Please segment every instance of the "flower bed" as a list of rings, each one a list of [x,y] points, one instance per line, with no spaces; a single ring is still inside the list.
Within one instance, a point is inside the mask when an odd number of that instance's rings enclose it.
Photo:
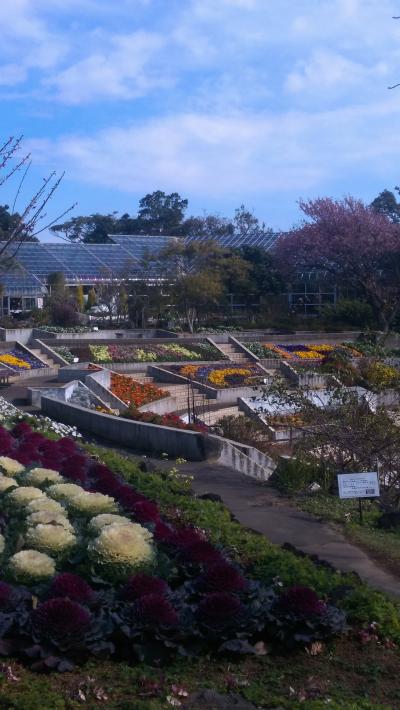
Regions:
[[[228,367],[225,365],[214,365],[210,366],[194,365],[186,365],[184,366],[171,368],[171,371],[189,379],[205,384],[218,389],[224,389],[234,387],[239,387],[250,386],[258,383],[265,374],[257,365],[246,365],[245,367],[237,365],[231,365]]]
[[[136,407],[131,406],[128,411],[123,413],[123,417],[136,421],[169,427],[200,432],[206,432],[208,429],[206,425],[200,423],[192,424],[184,422],[182,418],[175,414],[171,413],[167,413],[162,415],[152,412],[140,412]]]
[[[343,350],[352,357],[360,357],[361,353],[348,345],[336,344],[280,344],[276,345],[272,343],[266,343],[261,346],[273,352],[278,356],[284,359],[302,361],[312,360],[317,361],[321,361],[329,354],[336,350]]]
[[[111,378],[110,391],[128,405],[133,405],[139,407],[170,395],[168,392],[161,389],[152,384],[138,382],[128,376],[115,373],[111,373]]]
[[[126,344],[90,344],[86,346],[54,348],[66,359],[71,362],[77,357],[81,361],[89,360],[101,364],[113,362],[117,363],[195,361],[220,360],[225,358],[219,351],[206,341],[186,346],[174,343],[143,345],[138,346]]]
[[[46,367],[42,362],[32,355],[18,348],[12,348],[14,349],[4,352],[3,350],[0,354],[0,363],[6,365],[15,371],[19,372],[34,369],[40,369]]]
[[[269,345],[263,343],[257,342],[251,342],[247,343],[243,343],[248,350],[261,359],[281,359],[281,355],[274,349]]]
[[[8,655],[17,654],[36,671],[70,670],[75,662],[83,662],[94,656],[162,663],[177,656],[214,652],[251,652],[253,643],[267,640],[277,646],[290,648],[342,632],[345,626],[345,613],[320,598],[312,589],[300,586],[283,590],[275,585],[268,587],[248,577],[243,569],[233,562],[223,546],[211,544],[204,531],[164,519],[158,506],[106,466],[89,457],[71,439],[49,440],[22,422],[11,433],[0,427],[0,493],[1,529],[0,632],[2,652]]]

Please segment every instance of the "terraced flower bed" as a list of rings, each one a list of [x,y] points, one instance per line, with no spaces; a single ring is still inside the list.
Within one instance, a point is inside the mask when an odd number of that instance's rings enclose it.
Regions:
[[[306,586],[283,588],[278,585],[267,586],[249,577],[221,544],[212,544],[203,530],[180,522],[177,509],[172,520],[164,517],[156,504],[117,474],[82,451],[69,439],[50,440],[21,422],[10,432],[0,427],[0,544],[1,566],[0,595],[0,632],[2,653],[18,656],[36,671],[71,670],[74,664],[96,657],[161,664],[176,657],[209,653],[256,653],[254,644],[268,642],[277,648],[293,648],[343,632],[345,628],[345,614]]]
[[[141,383],[135,380],[131,377],[115,373],[111,373],[111,382],[110,391],[128,405],[139,407],[152,402],[156,401],[169,395],[169,393],[161,389],[150,383]]]
[[[171,372],[175,372],[180,375],[194,381],[205,384],[218,389],[249,386],[257,384],[261,379],[265,377],[265,373],[256,365],[250,365],[242,366],[233,364],[228,366],[224,365],[214,365],[210,366],[202,365],[196,365],[174,366],[170,368]]]
[[[101,364],[113,362],[118,363],[152,362],[198,361],[217,360],[224,359],[223,354],[209,343],[204,341],[186,346],[176,343],[154,344],[136,346],[127,344],[92,344],[76,347],[72,346],[67,348],[63,346],[53,348],[69,362],[78,357],[81,362],[90,361]]]
[[[352,357],[361,357],[361,353],[356,348],[346,344],[285,344],[263,343],[250,343],[245,346],[259,357],[264,358],[282,359],[302,361],[312,360],[317,361],[322,361],[326,356],[334,351],[339,350],[343,351]]]
[[[34,356],[17,347],[10,350],[0,352],[0,364],[5,364],[13,370],[19,372],[34,369],[40,369],[47,366]]]

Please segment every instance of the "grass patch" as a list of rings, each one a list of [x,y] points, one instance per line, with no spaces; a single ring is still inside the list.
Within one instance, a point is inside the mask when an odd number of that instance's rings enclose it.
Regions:
[[[295,496],[294,501],[298,507],[324,520],[330,521],[340,525],[344,533],[348,539],[361,546],[374,558],[395,574],[400,575],[400,530],[386,530],[376,527],[377,521],[381,514],[375,502],[367,500],[363,502],[363,525],[360,524],[357,503],[353,500],[342,500],[335,496],[324,493],[317,493],[310,495]]]

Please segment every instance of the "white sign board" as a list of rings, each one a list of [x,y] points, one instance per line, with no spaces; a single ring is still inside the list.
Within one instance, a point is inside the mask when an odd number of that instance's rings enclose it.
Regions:
[[[378,476],[377,472],[363,472],[361,473],[354,473],[338,474],[339,497],[344,499],[353,498],[361,498],[380,497]]]

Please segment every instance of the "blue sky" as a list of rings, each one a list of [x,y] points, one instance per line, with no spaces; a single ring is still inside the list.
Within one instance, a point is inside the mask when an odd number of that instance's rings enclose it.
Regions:
[[[140,196],[157,189],[178,192],[189,199],[189,215],[204,211],[230,216],[242,202],[273,228],[287,228],[299,219],[297,199],[322,195],[338,197],[350,193],[369,201],[382,190],[400,184],[400,90],[387,91],[387,86],[400,81],[400,22],[391,18],[400,14],[400,0],[113,0],[1,0],[0,91],[1,99],[0,136],[25,134],[25,148],[33,153],[34,166],[25,187],[25,197],[49,170],[66,171],[66,177],[49,210],[51,218],[74,201],[79,203],[74,214],[117,211],[135,213]],[[10,184],[1,192],[0,203],[11,200],[15,185]]]

